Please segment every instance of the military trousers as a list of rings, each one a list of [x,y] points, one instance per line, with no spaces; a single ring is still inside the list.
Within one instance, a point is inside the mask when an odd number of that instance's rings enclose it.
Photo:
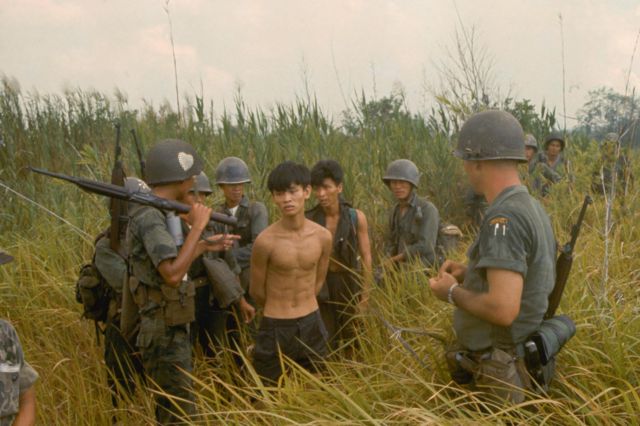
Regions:
[[[131,397],[135,389],[136,377],[141,376],[143,371],[141,358],[132,345],[122,336],[119,326],[119,319],[117,317],[107,321],[104,332],[104,358],[108,373],[107,381],[112,395],[112,402],[114,407],[117,407],[118,398],[126,397]]]
[[[161,425],[185,423],[195,413],[194,396],[192,390],[192,381],[187,373],[192,373],[192,347],[189,334],[189,324],[170,326],[166,326],[164,320],[161,315],[148,316],[143,314],[137,342],[142,358],[143,365],[147,378],[147,384],[151,388],[162,393],[154,393],[156,408],[156,419]]]

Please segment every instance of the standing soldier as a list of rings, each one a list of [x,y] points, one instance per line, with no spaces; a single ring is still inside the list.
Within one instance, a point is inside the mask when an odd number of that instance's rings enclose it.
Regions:
[[[536,162],[536,155],[538,152],[538,146],[537,142],[535,138],[532,134],[525,134],[525,155],[527,162],[529,175],[533,172]]]
[[[385,261],[390,264],[401,264],[415,258],[419,259],[425,266],[432,266],[437,264],[436,246],[440,220],[438,211],[434,205],[425,198],[419,197],[416,191],[419,184],[420,173],[414,163],[406,159],[399,159],[390,163],[382,180],[389,188],[397,202],[390,212],[388,232],[386,236],[384,253],[386,257]]]
[[[195,413],[191,379],[186,375],[192,371],[191,347],[189,333],[189,325],[194,319],[194,283],[188,279],[187,273],[192,262],[206,251],[218,251],[230,248],[237,237],[231,235],[219,236],[209,239],[201,239],[202,233],[209,222],[212,209],[196,202],[186,218],[191,227],[185,238],[182,233],[179,217],[150,206],[137,206],[131,214],[128,236],[131,275],[129,279],[129,287],[139,308],[140,326],[137,342],[147,376],[161,391],[155,394],[156,406],[156,418],[159,423],[166,424],[183,421]],[[194,177],[202,171],[202,160],[190,144],[180,140],[164,140],[153,146],[146,157],[146,178],[154,195],[171,200],[184,201],[194,182]]]
[[[625,194],[627,190],[627,185],[631,180],[631,170],[629,161],[627,157],[621,153],[619,137],[616,133],[608,133],[600,144],[601,156],[600,162],[596,162],[596,167],[592,174],[592,182],[591,186],[593,193],[601,194],[611,198],[614,178],[616,183],[616,187],[619,188],[621,193]]]
[[[534,178],[534,189],[544,196],[548,194],[552,184],[559,182],[565,175],[567,171],[567,162],[563,154],[565,147],[565,139],[555,132],[547,137],[544,146],[544,152],[539,153],[535,163]]]
[[[98,236],[95,246],[94,263],[99,276],[108,286],[109,299],[104,332],[105,339],[104,358],[108,373],[108,384],[112,394],[113,407],[117,407],[118,396],[121,390],[125,391],[130,397],[135,388],[135,376],[142,373],[142,367],[139,357],[134,355],[132,344],[121,332],[120,325],[122,305],[123,285],[128,270],[127,261],[128,257],[125,244],[118,244],[119,249],[115,252],[112,248],[109,228]],[[125,188],[130,192],[138,192],[147,193],[151,190],[142,180],[129,176],[125,181]],[[120,240],[124,242],[128,221],[128,217],[125,210],[119,219],[121,223],[119,228]],[[126,209],[132,209],[134,205],[130,204]]]
[[[36,418],[36,398],[34,385],[38,378],[38,373],[25,361],[23,350],[16,331],[10,323],[0,319],[0,425],[34,425]],[[14,258],[0,250],[0,265],[11,262]]]
[[[307,218],[327,228],[333,236],[333,249],[326,280],[318,296],[320,311],[329,335],[330,346],[335,349],[339,340],[346,341],[354,337],[352,320],[355,313],[355,303],[363,310],[368,302],[371,266],[371,255],[367,219],[362,211],[352,208],[342,197],[344,173],[339,163],[333,160],[321,160],[312,167],[311,174],[311,182],[318,204],[306,213]],[[360,268],[360,260],[365,273],[364,279],[359,279],[356,275]]]
[[[530,195],[519,179],[518,162],[525,162],[524,135],[519,122],[509,113],[492,110],[470,116],[461,129],[455,155],[464,160],[464,169],[473,188],[486,196],[489,207],[476,239],[468,251],[468,265],[447,260],[440,269],[438,276],[430,280],[430,287],[437,297],[456,306],[453,322],[458,345],[447,353],[453,378],[459,383],[471,384],[502,399],[518,403],[524,399],[524,389],[531,389],[530,377],[525,368],[523,343],[541,324],[548,305],[548,299],[555,282],[556,243],[549,218],[539,202]]]
[[[215,207],[217,211],[233,216],[238,219],[238,225],[231,230],[234,234],[242,236],[239,242],[231,251],[235,258],[240,269],[240,278],[243,289],[248,293],[250,277],[250,261],[253,244],[259,233],[263,231],[269,224],[268,212],[264,204],[257,201],[250,201],[244,194],[244,185],[251,182],[249,170],[245,162],[238,157],[227,157],[220,161],[216,169],[216,183],[222,190],[224,197],[224,202]]]

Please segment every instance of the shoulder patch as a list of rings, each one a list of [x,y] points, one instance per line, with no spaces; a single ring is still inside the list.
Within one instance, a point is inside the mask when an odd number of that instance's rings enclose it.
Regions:
[[[505,217],[503,217],[499,216],[501,217],[496,217],[490,220],[489,224],[492,225],[505,225],[508,223],[508,219]]]
[[[502,216],[498,216],[493,218],[489,222],[489,227],[493,229],[493,235],[496,236],[500,235],[505,236],[507,232],[507,226],[509,221],[506,217]]]

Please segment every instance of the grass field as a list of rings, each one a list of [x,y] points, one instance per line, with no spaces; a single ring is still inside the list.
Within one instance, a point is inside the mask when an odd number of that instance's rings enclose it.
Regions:
[[[60,96],[22,94],[5,80],[0,88],[0,182],[66,219],[71,226],[1,186],[0,247],[15,255],[15,262],[0,269],[0,316],[11,320],[19,332],[28,360],[42,375],[37,387],[39,424],[61,425],[108,424],[113,414],[125,424],[146,424],[153,414],[149,392],[140,392],[117,412],[112,411],[101,352],[91,323],[80,319],[80,307],[74,300],[73,287],[80,265],[91,258],[93,236],[109,224],[105,200],[27,171],[29,165],[106,181],[110,173],[114,140],[113,121],[120,120],[124,131],[135,127],[145,147],[164,137],[180,137],[192,143],[204,155],[209,176],[222,157],[235,154],[248,162],[254,179],[249,194],[267,202],[273,219],[274,211],[264,186],[270,167],[287,158],[311,164],[322,158],[337,158],[346,168],[346,196],[369,217],[374,250],[379,247],[390,199],[380,177],[389,161],[404,157],[412,159],[423,172],[420,192],[430,197],[445,220],[463,227],[466,237],[455,257],[464,260],[464,249],[473,236],[466,224],[461,196],[465,186],[460,162],[452,157],[450,140],[425,119],[407,114],[394,116],[378,123],[362,123],[357,132],[346,132],[312,103],[280,106],[270,111],[250,108],[238,101],[236,110],[216,115],[198,98],[192,100],[181,124],[167,105],[132,110],[124,97],[110,98],[98,93],[75,91]],[[260,388],[252,374],[239,375],[225,355],[210,364],[196,357],[195,375],[201,424],[480,424],[640,424],[640,258],[639,191],[631,187],[623,199],[620,187],[613,208],[613,227],[608,237],[608,279],[603,281],[605,250],[605,201],[598,196],[587,214],[570,279],[560,310],[574,318],[579,330],[559,356],[557,376],[549,395],[534,395],[520,406],[490,406],[453,385],[445,368],[442,342],[423,333],[402,333],[423,360],[426,368],[415,360],[373,314],[362,316],[359,338],[361,349],[353,361],[334,356],[321,378],[297,370],[278,390]],[[431,272],[392,275],[391,286],[373,291],[373,303],[391,324],[451,338],[451,307],[433,298],[426,283]],[[559,242],[565,243],[585,193],[589,191],[591,174],[599,155],[594,141],[569,140],[574,179],[557,184],[545,202]],[[128,172],[136,173],[135,151],[128,134],[123,132],[123,147]],[[637,156],[632,154],[635,176],[640,176]]]

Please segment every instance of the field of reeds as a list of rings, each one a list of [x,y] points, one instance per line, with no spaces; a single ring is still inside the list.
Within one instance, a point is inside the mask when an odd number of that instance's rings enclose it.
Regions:
[[[211,177],[218,160],[229,155],[241,156],[249,165],[254,179],[248,193],[266,202],[274,216],[264,182],[272,166],[287,158],[311,165],[320,158],[335,158],[343,164],[346,174],[345,195],[369,217],[374,251],[378,249],[391,198],[380,179],[388,162],[398,158],[411,158],[423,172],[420,193],[430,196],[444,220],[461,226],[466,236],[454,257],[461,260],[474,231],[467,225],[462,198],[466,187],[460,162],[451,156],[451,136],[427,117],[392,110],[383,120],[371,120],[364,109],[355,107],[347,130],[339,117],[331,118],[312,102],[278,106],[270,110],[251,108],[238,99],[234,110],[214,112],[201,98],[194,97],[179,117],[168,105],[131,108],[123,95],[113,97],[77,90],[54,96],[21,92],[6,79],[0,88],[0,194],[0,246],[15,257],[15,262],[0,269],[0,316],[9,319],[18,329],[28,360],[41,373],[37,389],[39,423],[50,425],[110,424],[113,415],[123,424],[146,424],[153,416],[150,392],[137,392],[132,401],[123,402],[119,410],[112,410],[102,355],[91,322],[80,319],[80,306],[74,301],[74,285],[79,267],[91,258],[93,237],[109,224],[105,199],[78,191],[76,187],[29,173],[28,165],[107,182],[112,162],[116,119],[122,124],[124,157],[128,173],[137,175],[137,158],[127,130],[135,128],[145,148],[162,138],[180,137],[195,145],[206,160],[206,170]],[[401,333],[421,360],[416,360],[374,314],[364,314],[360,319],[359,350],[350,360],[334,355],[321,377],[295,370],[278,389],[261,388],[251,371],[240,373],[225,354],[209,363],[197,356],[194,374],[200,417],[196,421],[203,424],[559,424],[640,424],[640,231],[637,211],[640,206],[637,186],[619,189],[612,205],[612,229],[605,238],[606,201],[598,196],[587,214],[568,286],[560,310],[574,318],[579,330],[559,356],[556,381],[547,395],[532,395],[522,405],[493,406],[451,383],[444,361],[442,340],[451,339],[451,307],[433,298],[428,288],[429,271],[391,275],[388,286],[373,291],[372,304],[394,326],[410,329]],[[569,140],[573,178],[556,185],[544,201],[560,243],[566,242],[599,156],[596,142],[583,139]],[[637,155],[631,153],[635,176],[640,176]],[[605,239],[610,249],[605,263]]]

